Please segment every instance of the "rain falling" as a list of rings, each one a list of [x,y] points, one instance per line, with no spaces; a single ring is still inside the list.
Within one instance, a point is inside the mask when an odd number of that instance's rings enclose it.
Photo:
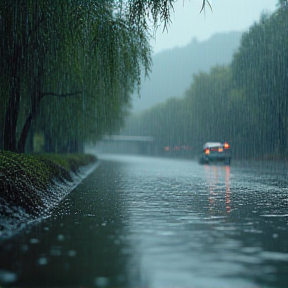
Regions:
[[[223,0],[222,4],[212,0],[0,0],[0,287],[286,288],[288,286],[288,5],[286,0],[246,2],[249,0]],[[174,19],[177,25],[181,11],[191,9],[191,17],[203,19],[200,27],[187,25],[176,33],[179,37],[188,31],[198,31],[187,43],[157,50],[165,34],[173,36]],[[246,9],[242,23],[251,16],[256,6],[258,18],[249,27],[231,28],[236,22],[236,14]],[[219,24],[217,19],[226,19],[227,30],[205,33]],[[229,17],[235,17],[235,22],[229,24]],[[230,10],[232,1],[237,8]]]

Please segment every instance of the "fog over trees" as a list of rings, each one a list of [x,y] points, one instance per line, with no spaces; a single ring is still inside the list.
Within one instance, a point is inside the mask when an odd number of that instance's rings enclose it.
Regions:
[[[280,1],[278,10],[271,15],[262,15],[259,21],[252,26],[242,37],[240,46],[229,65],[221,65],[213,67],[209,72],[201,72],[194,75],[190,86],[182,98],[172,98],[130,118],[123,133],[150,135],[156,138],[161,149],[166,146],[172,147],[189,145],[198,150],[205,141],[230,141],[233,150],[234,156],[240,158],[279,158],[287,157],[288,109],[287,105],[288,85],[288,44],[287,40],[288,26],[288,12],[286,2]]]
[[[134,113],[142,111],[166,100],[171,97],[181,97],[190,85],[192,80],[192,75],[200,72],[209,72],[210,68],[216,65],[228,65],[232,60],[233,55],[239,47],[242,32],[230,32],[228,33],[221,33],[213,35],[208,39],[204,41],[198,41],[194,38],[186,47],[179,47],[171,49],[155,54],[152,58],[152,67],[148,79],[143,72],[140,90],[140,97],[136,92],[133,96],[132,107]]]

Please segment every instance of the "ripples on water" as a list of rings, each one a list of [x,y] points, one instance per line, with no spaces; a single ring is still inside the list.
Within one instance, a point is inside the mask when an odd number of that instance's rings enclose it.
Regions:
[[[123,193],[127,194],[127,209],[130,213],[129,224],[129,234],[138,236],[138,251],[142,258],[141,262],[147,275],[152,275],[152,283],[159,286],[188,285],[193,281],[197,287],[222,287],[225,282],[230,287],[254,287],[259,284],[274,287],[288,285],[287,275],[288,271],[287,206],[287,188],[283,188],[283,179],[276,173],[266,180],[267,173],[245,173],[245,169],[235,167],[206,165],[202,166],[189,162],[160,160],[152,165],[147,159],[147,163],[137,163],[142,166],[136,169],[131,165],[127,165],[126,177],[121,186]]]
[[[287,189],[284,184],[286,175],[283,171],[260,170],[245,166],[200,165],[192,161],[131,157],[108,157],[101,158],[102,164],[92,175],[72,192],[42,225],[35,227],[21,240],[15,239],[15,245],[21,245],[20,255],[26,255],[26,260],[21,260],[13,253],[22,274],[10,268],[15,266],[15,262],[6,266],[0,264],[0,282],[16,283],[19,277],[30,284],[33,267],[44,277],[48,273],[51,283],[72,283],[76,286],[111,287],[162,287],[219,288],[234,287],[238,288],[279,287],[288,287],[288,242]],[[23,267],[31,258],[35,257],[35,263],[30,269]],[[62,274],[62,278],[57,273],[57,268]],[[16,247],[11,244],[8,250]]]

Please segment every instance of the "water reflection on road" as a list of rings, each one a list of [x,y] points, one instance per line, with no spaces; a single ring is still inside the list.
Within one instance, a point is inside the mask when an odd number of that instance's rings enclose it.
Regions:
[[[214,166],[206,165],[205,166],[207,181],[209,188],[209,196],[210,210],[213,215],[213,210],[218,212],[222,210],[221,209],[217,209],[217,204],[220,204],[217,202],[222,202],[221,199],[223,200],[225,196],[225,201],[226,213],[229,213],[231,210],[230,202],[231,204],[230,195],[231,194],[230,187],[230,166],[220,166],[212,165]]]
[[[51,287],[190,287],[194,288],[225,287],[249,288],[268,287],[288,287],[288,246],[287,173],[285,169],[280,170],[247,166],[200,165],[192,161],[134,157],[114,156],[102,156],[100,167],[70,194],[53,213],[51,217],[36,225],[32,225],[8,241],[0,242],[0,284],[8,286]]]

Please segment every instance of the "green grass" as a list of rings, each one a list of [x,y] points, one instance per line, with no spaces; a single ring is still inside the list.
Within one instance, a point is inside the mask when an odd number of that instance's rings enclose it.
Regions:
[[[35,155],[29,154],[19,154],[6,151],[0,151],[0,205],[2,200],[3,200],[10,205],[19,206],[25,209],[26,212],[32,214],[36,214],[40,211],[44,204],[38,192],[44,192],[56,181],[61,182],[68,181],[72,181],[71,172],[76,173],[80,167],[86,166],[95,162],[96,161],[96,157],[92,155],[80,154],[69,154],[65,155],[51,154],[39,154]]]

